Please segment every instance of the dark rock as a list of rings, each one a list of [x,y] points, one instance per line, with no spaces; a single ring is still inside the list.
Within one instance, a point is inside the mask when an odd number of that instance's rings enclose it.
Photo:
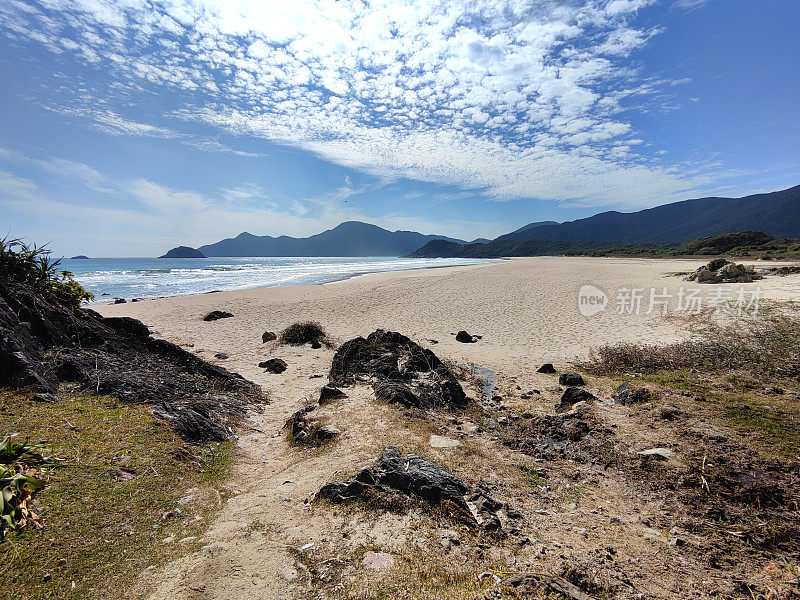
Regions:
[[[404,407],[419,407],[422,401],[409,384],[402,381],[392,380],[381,380],[374,383],[374,392],[377,400],[388,403],[399,404]]]
[[[322,346],[322,344],[317,340],[313,340],[310,345],[312,349],[320,349]]]
[[[114,298],[113,304],[122,304],[127,302],[128,301],[124,298]]]
[[[272,358],[274,359],[269,359],[258,364],[259,368],[264,368],[268,372],[278,374],[282,373],[286,370],[288,366],[286,362],[279,358]]]
[[[564,392],[561,398],[560,404],[556,408],[557,412],[564,412],[571,409],[574,404],[583,401],[592,401],[596,399],[594,395],[583,389],[576,387],[568,387]]]
[[[556,373],[556,369],[554,368],[553,364],[549,363],[544,363],[537,371],[538,373],[551,374],[552,374]]]
[[[351,385],[359,381],[372,380],[376,395],[381,400],[400,403],[404,406],[414,406],[462,408],[468,406],[468,400],[459,382],[433,352],[420,346],[399,333],[376,330],[365,339],[360,337],[344,343],[335,354],[329,376],[330,383],[335,386]]]
[[[567,372],[563,373],[559,376],[559,384],[565,386],[581,386],[586,385],[582,377],[579,373],[575,372]]]
[[[225,360],[229,358],[229,355],[225,353],[220,352],[215,354],[215,358],[222,360]]]
[[[461,329],[456,335],[456,341],[463,343],[474,343],[479,339],[475,336],[471,335],[467,332]]]
[[[316,435],[317,439],[323,440],[327,440],[336,437],[341,434],[340,430],[332,426],[323,426],[316,430]]]
[[[210,394],[225,394],[210,414],[212,418],[236,420],[244,417],[244,406],[253,400],[261,401],[263,397],[257,386],[218,366],[210,364],[174,344],[151,337],[148,328],[139,321],[126,317],[104,318],[93,310],[75,308],[55,291],[4,279],[0,283],[0,386],[33,388],[34,393],[56,395],[61,382],[72,382],[101,395],[112,395],[126,403],[160,403],[166,401],[175,409],[207,401]],[[192,441],[198,437],[191,435],[186,441]],[[231,432],[225,428],[225,438]]]
[[[328,425],[320,426],[318,421],[308,416],[317,409],[318,405],[307,405],[293,414],[287,421],[284,428],[289,430],[292,437],[296,442],[318,445],[336,437],[342,433],[337,428]]]
[[[715,272],[719,270],[730,263],[729,261],[723,258],[718,258],[709,262],[705,267],[710,271]]]
[[[269,331],[265,331],[262,335],[262,343],[266,343],[277,339],[277,334],[273,332]]]
[[[321,405],[335,399],[346,398],[347,396],[343,391],[336,387],[331,385],[325,385],[321,390],[319,400],[319,404]]]
[[[202,320],[208,322],[214,321],[225,318],[230,318],[234,316],[232,313],[216,310],[211,312],[204,316]]]
[[[336,503],[360,498],[366,488],[383,486],[397,490],[409,495],[420,497],[433,504],[448,500],[463,511],[465,515],[471,514],[465,499],[468,489],[466,485],[433,461],[411,454],[403,456],[396,447],[389,447],[382,455],[376,465],[363,470],[350,482],[337,481],[324,486],[317,495],[318,498],[324,498]]]
[[[316,497],[338,503],[361,499],[374,503],[376,498],[393,498],[398,492],[405,496],[414,496],[425,500],[432,505],[447,504],[447,514],[468,525],[479,526],[487,531],[500,532],[503,527],[497,512],[503,508],[503,504],[493,499],[481,490],[471,490],[462,482],[433,461],[411,454],[403,456],[397,448],[389,447],[382,455],[376,465],[363,470],[350,482],[335,481],[324,486]]]
[[[619,386],[612,396],[616,403],[624,405],[629,405],[651,401],[657,398],[657,393],[648,387],[636,385],[629,381]]]

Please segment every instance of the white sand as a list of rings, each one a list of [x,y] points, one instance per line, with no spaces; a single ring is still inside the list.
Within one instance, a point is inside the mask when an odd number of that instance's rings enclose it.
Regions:
[[[500,369],[525,369],[543,361],[555,362],[586,356],[591,347],[622,340],[652,342],[667,341],[683,334],[657,314],[646,315],[651,288],[668,287],[673,294],[682,285],[697,287],[665,273],[693,270],[703,261],[599,258],[538,257],[509,260],[485,265],[373,274],[331,284],[223,292],[99,307],[103,315],[128,315],[142,320],[158,334],[178,343],[194,344],[193,350],[206,358],[223,351],[231,356],[228,366],[248,371],[261,350],[260,336],[264,330],[278,331],[298,320],[318,320],[333,338],[343,341],[382,328],[396,330],[418,340],[437,339],[436,351],[447,357]],[[609,305],[603,313],[588,318],[580,315],[577,302],[578,291],[583,284],[593,284],[609,294]],[[744,286],[747,291],[761,286],[764,297],[800,299],[800,277],[774,278]],[[641,315],[617,314],[616,293],[620,287],[644,289]],[[232,311],[235,317],[206,324],[200,318],[213,309]],[[452,334],[462,329],[484,337],[476,344],[457,343]],[[713,294],[718,286],[702,286],[703,295]]]
[[[264,330],[278,331],[298,320],[317,320],[340,342],[381,327],[399,331],[429,346],[441,357],[486,366],[499,371],[501,388],[543,389],[530,403],[533,410],[549,410],[558,401],[557,394],[545,391],[555,377],[534,373],[542,362],[553,362],[562,370],[574,356],[585,357],[590,348],[618,340],[664,342],[685,335],[677,320],[654,315],[616,315],[616,294],[619,287],[644,289],[643,313],[647,308],[650,289],[668,287],[673,292],[686,282],[664,273],[694,270],[702,261],[543,257],[520,259],[476,266],[375,274],[327,285],[227,292],[98,307],[101,314],[134,316],[150,326],[156,335],[184,345],[200,355],[256,382],[270,394],[271,404],[253,416],[254,430],[241,432],[230,488],[233,495],[203,537],[203,550],[141,575],[152,600],[208,598],[286,598],[308,589],[292,549],[312,543],[332,555],[368,546],[404,553],[416,537],[428,535],[424,519],[413,512],[406,515],[339,512],[307,502],[323,484],[371,464],[389,444],[436,459],[458,476],[498,481],[510,459],[492,436],[462,436],[463,446],[452,448],[431,447],[430,436],[442,433],[435,424],[409,423],[395,407],[375,402],[368,385],[348,388],[348,398],[313,412],[343,432],[325,452],[303,452],[289,445],[281,428],[288,417],[306,402],[316,400],[333,358],[333,350],[260,343]],[[590,541],[574,536],[563,541],[591,553],[604,535],[616,548],[660,566],[660,547],[638,537],[633,528],[623,543],[614,527],[595,531]],[[609,293],[609,307],[589,319],[578,312],[577,293],[583,284],[593,284]],[[774,278],[745,286],[749,291],[760,285],[766,298],[800,298],[800,277]],[[626,513],[636,499],[605,486],[601,498],[585,497],[583,504],[602,503],[602,509]],[[283,358],[289,365],[285,374],[265,374],[256,363],[272,356]],[[506,556],[510,568],[525,569],[542,558],[520,552]],[[461,344],[451,334],[461,329],[483,336],[476,344]],[[202,316],[214,309],[231,311],[235,317],[203,323]],[[512,498],[512,504],[533,514],[531,499]],[[554,522],[548,535],[569,537],[569,530]],[[684,575],[679,572],[664,589],[679,585]],[[218,351],[231,355],[221,362],[213,358]],[[714,293],[718,286],[703,286],[703,295]],[[636,508],[645,516],[653,508],[643,504]],[[262,535],[251,533],[268,524]],[[651,597],[674,597],[660,593]]]

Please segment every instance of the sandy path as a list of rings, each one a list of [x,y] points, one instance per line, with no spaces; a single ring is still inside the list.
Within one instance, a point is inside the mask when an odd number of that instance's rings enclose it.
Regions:
[[[152,598],[286,598],[308,587],[308,577],[296,559],[296,548],[308,543],[348,548],[372,544],[399,550],[415,535],[413,517],[392,515],[378,517],[315,509],[306,502],[323,484],[371,464],[386,445],[395,444],[407,451],[421,450],[446,465],[459,463],[459,451],[428,449],[426,429],[404,422],[399,409],[375,404],[366,386],[349,390],[349,398],[319,412],[320,416],[344,432],[327,452],[294,449],[279,431],[286,419],[306,401],[315,400],[325,379],[310,376],[327,374],[334,351],[261,344],[262,331],[277,331],[298,320],[316,319],[340,342],[380,327],[399,331],[430,346],[439,356],[496,369],[502,381],[533,385],[538,381],[534,371],[544,361],[563,365],[603,343],[622,341],[664,342],[686,334],[657,315],[616,315],[613,299],[619,287],[674,289],[684,283],[664,273],[693,270],[701,261],[567,258],[545,257],[506,261],[487,265],[372,275],[328,285],[228,292],[99,307],[103,315],[128,315],[142,320],[159,336],[187,346],[204,358],[218,362],[265,387],[273,401],[254,421],[260,431],[244,435],[238,443],[238,458],[231,487],[236,491],[207,534],[204,549],[143,577]],[[583,284],[593,284],[611,295],[608,310],[589,318],[579,315],[576,295]],[[770,279],[762,284],[766,297],[800,296],[796,279]],[[266,374],[255,365],[268,356],[282,357],[290,366],[283,375]],[[477,344],[460,344],[451,334],[461,329],[484,336]],[[200,318],[212,309],[231,311],[236,317],[207,323]],[[229,360],[215,361],[217,351],[229,354]]]

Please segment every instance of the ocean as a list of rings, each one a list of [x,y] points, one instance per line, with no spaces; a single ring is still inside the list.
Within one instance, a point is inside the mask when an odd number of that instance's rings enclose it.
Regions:
[[[308,285],[328,283],[367,273],[476,264],[493,261],[476,259],[424,259],[389,257],[238,257],[234,258],[176,259],[140,258],[92,258],[85,260],[64,259],[59,269],[71,272],[76,280],[95,295],[95,302],[106,303],[115,298],[143,299],[203,293],[218,290],[229,290],[296,285]]]

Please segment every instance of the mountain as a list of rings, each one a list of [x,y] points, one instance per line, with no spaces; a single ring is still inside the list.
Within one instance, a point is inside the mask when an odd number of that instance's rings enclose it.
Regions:
[[[677,244],[705,237],[731,232],[756,230],[777,238],[800,238],[800,185],[785,190],[752,195],[741,198],[710,197],[681,201],[631,213],[608,211],[586,218],[559,224],[530,224],[514,232],[501,236],[495,240],[516,241],[540,240],[594,242],[649,242]]]
[[[158,258],[206,258],[206,255],[199,251],[193,248],[185,246],[180,246],[170,250],[165,254]]]
[[[557,255],[584,255],[597,256],[622,254],[627,255],[650,255],[664,251],[668,248],[667,244],[653,242],[649,243],[626,244],[618,243],[550,240],[532,240],[520,241],[496,239],[486,244],[458,244],[450,241],[434,240],[408,255],[412,258],[490,258]]]
[[[435,235],[426,235],[409,231],[391,231],[366,223],[351,221],[345,222],[330,230],[305,238],[258,236],[245,232],[233,238],[229,238],[213,244],[201,246],[198,250],[208,257],[280,256],[405,256],[432,240],[447,240],[460,244],[468,244],[464,241]]]
[[[674,246],[658,242],[623,243],[541,240],[518,241],[497,239],[487,244],[470,244],[464,245],[442,240],[433,240],[409,256],[417,258],[456,257],[461,258],[489,258],[554,255],[579,256],[626,256],[649,257],[694,256],[717,256],[722,255],[763,259],[796,260],[800,255],[800,239],[781,238],[777,239],[758,231],[744,231],[707,237]]]
[[[525,238],[525,234],[528,230],[542,226],[559,225],[559,223],[555,221],[540,221],[536,222],[530,223],[512,232],[501,237],[508,239],[516,239],[518,236],[521,240]]]

